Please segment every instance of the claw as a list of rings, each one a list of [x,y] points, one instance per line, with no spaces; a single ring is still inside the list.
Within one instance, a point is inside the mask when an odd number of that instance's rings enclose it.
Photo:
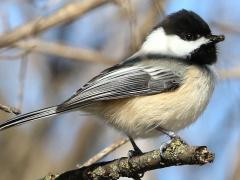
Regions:
[[[141,155],[142,153],[142,152],[138,146],[137,146],[132,137],[128,136],[131,143],[134,149],[135,150],[133,150],[135,155]]]
[[[131,167],[130,158],[131,158],[135,156],[137,156],[143,154],[143,153],[138,146],[137,146],[132,137],[128,136],[130,141],[132,145],[134,150],[129,150],[128,153],[128,163]],[[134,178],[134,180],[141,180],[141,179],[144,175],[144,173],[138,173],[140,174],[136,174]]]
[[[143,154],[142,151],[130,150],[128,152],[128,163],[131,167],[130,158],[131,158],[135,156],[137,156]],[[139,173],[138,175],[137,173],[133,179],[136,180],[141,180],[141,179],[144,175],[144,173]]]
[[[130,150],[128,152],[128,157],[129,159],[135,156],[137,156],[143,154],[142,151]]]
[[[160,154],[162,157],[165,150],[166,150],[168,146],[171,142],[173,140],[170,140],[167,142],[162,143],[159,149],[160,149]]]

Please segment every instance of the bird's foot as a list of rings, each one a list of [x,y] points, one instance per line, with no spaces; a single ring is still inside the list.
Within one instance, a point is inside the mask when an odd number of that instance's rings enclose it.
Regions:
[[[128,156],[129,158],[143,154],[143,153],[138,146],[137,146],[132,137],[128,136],[130,141],[132,145],[134,150],[130,150],[128,153]]]
[[[160,155],[163,156],[163,154],[168,147],[172,141],[172,139],[168,141],[161,144],[159,150],[160,148]]]
[[[143,152],[138,148],[139,149],[129,150],[128,153],[128,163],[130,167],[131,165],[130,159],[133,157],[138,156],[143,154]],[[144,173],[139,173],[135,175],[136,176],[132,178],[135,180],[141,180],[141,179],[144,175]]]
[[[136,150],[137,149],[133,150],[129,150],[128,153],[128,162],[129,166],[132,166],[130,159],[136,156],[142,155],[143,153],[139,148]],[[141,179],[144,175],[144,173],[140,173],[136,174],[133,178],[135,180],[141,180]],[[132,168],[134,168],[133,166]]]
[[[135,149],[133,150],[129,150],[128,153],[128,157],[129,159],[136,156],[142,155],[144,153],[139,149]]]
[[[175,137],[170,137],[172,138],[168,141],[161,144],[160,149],[160,154],[163,158],[164,153],[167,149],[168,148],[170,147],[174,140],[174,142],[182,141],[180,142],[183,143],[187,145],[187,144],[182,138],[178,136],[173,136]]]
[[[133,137],[132,139],[129,135],[129,139],[132,145],[134,150],[129,150],[128,153],[128,162],[129,166],[132,166],[132,164],[130,160],[132,158],[136,156],[142,155],[143,153],[140,149],[136,144],[133,139]],[[135,180],[141,180],[141,179],[144,175],[144,173],[139,173],[135,175],[136,176],[132,178]],[[133,166],[132,168],[134,168]]]

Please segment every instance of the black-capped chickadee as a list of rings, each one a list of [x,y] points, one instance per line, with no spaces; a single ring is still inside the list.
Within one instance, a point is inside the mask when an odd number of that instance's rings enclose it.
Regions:
[[[118,64],[105,70],[87,83],[66,101],[59,105],[43,109],[17,116],[0,124],[0,130],[6,129],[29,121],[33,121],[71,111],[85,111],[101,117],[109,124],[122,131],[128,135],[135,149],[137,149],[132,138],[139,137],[146,137],[161,134],[164,130],[177,131],[193,123],[204,110],[208,103],[213,91],[215,83],[215,76],[209,66],[216,62],[217,57],[215,44],[224,40],[224,35],[212,35],[211,31],[207,23],[199,16],[192,11],[182,10],[168,16],[157,26],[153,30],[147,37],[139,51],[132,56]]]

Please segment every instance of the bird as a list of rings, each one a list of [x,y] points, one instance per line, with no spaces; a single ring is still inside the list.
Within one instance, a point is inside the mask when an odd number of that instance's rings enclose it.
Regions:
[[[195,122],[205,109],[212,95],[216,81],[216,76],[211,66],[217,62],[217,53],[216,44],[224,40],[225,35],[213,35],[208,24],[197,14],[193,11],[182,9],[167,16],[157,25],[153,29],[146,37],[142,45],[137,52],[119,63],[103,71],[84,85],[69,98],[61,104],[20,115],[5,121],[0,124],[0,130],[2,130],[31,121],[39,120],[64,113],[74,111],[81,111],[93,114],[101,118],[108,124],[125,133],[129,138],[135,152],[141,152],[134,140],[136,138],[146,138],[166,134],[171,135]]]

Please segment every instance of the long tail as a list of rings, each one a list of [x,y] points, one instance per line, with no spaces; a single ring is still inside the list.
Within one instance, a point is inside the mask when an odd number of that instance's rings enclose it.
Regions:
[[[33,121],[48,117],[56,115],[62,112],[57,111],[57,106],[53,106],[53,107],[46,108],[35,111],[28,113],[17,116],[15,118],[7,120],[7,121],[1,123],[0,126],[0,131],[11,127],[19,125],[25,123],[29,121]]]

